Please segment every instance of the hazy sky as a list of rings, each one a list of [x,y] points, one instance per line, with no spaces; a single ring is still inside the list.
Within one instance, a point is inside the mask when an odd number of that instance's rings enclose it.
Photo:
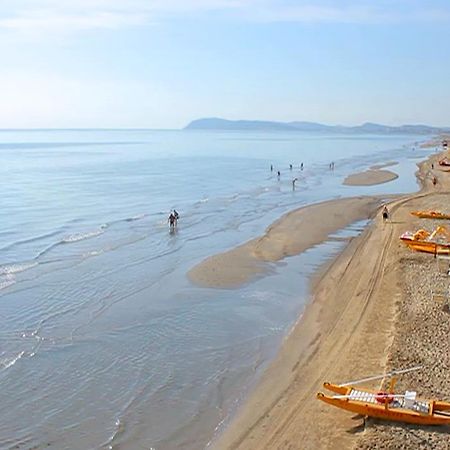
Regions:
[[[370,121],[392,124],[415,123],[450,126],[450,2],[445,0],[173,0],[0,0],[0,127],[122,127],[177,128],[198,117],[214,117],[274,120],[307,120],[327,123],[354,124]]]

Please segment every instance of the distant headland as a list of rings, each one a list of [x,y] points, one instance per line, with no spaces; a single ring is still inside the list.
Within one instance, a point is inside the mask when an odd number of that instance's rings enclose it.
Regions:
[[[183,129],[190,130],[255,131],[289,131],[312,132],[337,133],[374,134],[412,134],[423,135],[450,132],[450,128],[446,128],[434,127],[420,124],[414,125],[391,126],[373,123],[366,123],[356,126],[328,125],[312,122],[299,121],[287,122],[248,120],[230,120],[218,118],[201,118],[191,122]]]

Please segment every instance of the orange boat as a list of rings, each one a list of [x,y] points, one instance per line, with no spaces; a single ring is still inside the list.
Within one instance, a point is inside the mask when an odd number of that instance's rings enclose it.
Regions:
[[[423,425],[450,425],[450,402],[432,400],[418,399],[415,391],[406,391],[404,395],[397,395],[393,393],[393,387],[396,379],[392,379],[390,392],[377,391],[368,389],[357,388],[348,384],[336,385],[327,382],[323,384],[324,388],[339,395],[328,395],[321,393],[317,393],[317,398],[326,403],[337,407],[360,415],[364,417],[374,417],[380,419]],[[382,376],[353,382],[353,384],[357,384],[363,381],[379,378]],[[418,368],[403,370],[395,373],[404,373]]]
[[[330,396],[322,393],[317,393],[317,398],[324,402],[348,411],[365,416],[394,421],[423,425],[450,425],[450,402],[431,400],[417,399],[415,391],[406,391],[404,395],[396,395],[384,392],[378,392],[373,390],[361,389],[357,389],[352,386],[341,386],[328,383],[324,383],[324,388],[339,394]]]
[[[442,212],[436,211],[412,211],[409,213],[420,218],[442,219],[450,219],[450,214],[440,213]]]
[[[417,251],[435,254],[450,254],[450,235],[444,226],[439,226],[430,234],[427,230],[421,229],[414,233],[408,232],[403,233],[400,237],[401,240],[412,249]]]

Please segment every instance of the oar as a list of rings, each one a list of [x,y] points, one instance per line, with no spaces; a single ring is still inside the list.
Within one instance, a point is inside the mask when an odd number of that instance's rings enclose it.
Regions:
[[[407,369],[395,370],[384,374],[382,375],[378,375],[365,378],[345,383],[339,385],[339,387],[345,387],[347,386],[360,384],[366,382],[375,380],[380,379],[391,376],[407,373],[412,371],[419,370],[423,368],[423,366],[417,366]]]
[[[382,399],[386,398],[387,399],[399,398],[403,398],[406,396],[403,394],[396,394],[394,395],[385,393],[381,394],[374,394],[373,395]],[[355,398],[355,396],[347,395],[335,395],[331,398],[338,399],[350,399],[350,398],[357,401],[363,401],[363,400],[359,398]]]

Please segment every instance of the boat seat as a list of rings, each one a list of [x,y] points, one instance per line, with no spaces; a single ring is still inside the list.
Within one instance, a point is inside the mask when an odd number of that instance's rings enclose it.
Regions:
[[[364,391],[360,391],[355,389],[352,389],[348,397],[352,400],[361,401],[361,402],[377,404],[376,395],[372,393]]]
[[[404,403],[404,407],[410,409],[412,409],[415,403],[415,401],[417,393],[414,391],[407,391],[405,392]]]
[[[403,407],[417,412],[421,414],[428,414],[429,412],[429,403],[425,401],[420,401],[416,400],[417,393],[414,391],[406,391],[405,394],[404,398]]]

